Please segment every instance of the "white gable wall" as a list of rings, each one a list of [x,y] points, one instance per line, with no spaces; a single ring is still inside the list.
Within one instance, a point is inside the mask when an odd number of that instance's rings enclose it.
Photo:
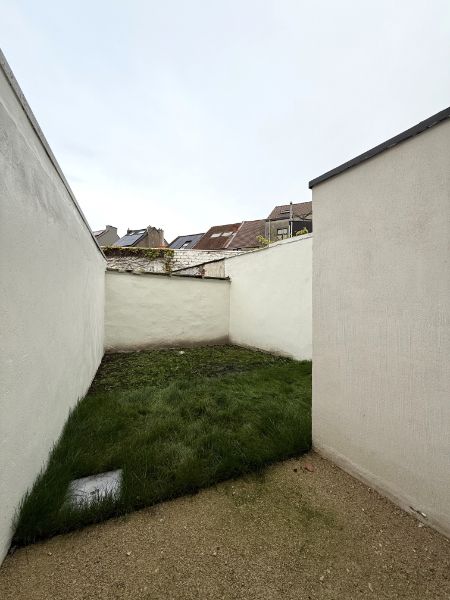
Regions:
[[[397,501],[401,506],[425,513],[429,522],[450,534],[450,130],[448,120],[320,184],[313,188],[314,218],[313,291],[313,442],[316,448]]]

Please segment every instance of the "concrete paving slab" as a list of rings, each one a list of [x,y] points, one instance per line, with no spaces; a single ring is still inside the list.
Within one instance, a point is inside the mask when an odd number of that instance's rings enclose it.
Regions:
[[[67,496],[68,502],[75,506],[83,507],[99,501],[108,496],[114,498],[119,496],[122,478],[122,470],[120,469],[90,476],[74,480],[70,483]]]

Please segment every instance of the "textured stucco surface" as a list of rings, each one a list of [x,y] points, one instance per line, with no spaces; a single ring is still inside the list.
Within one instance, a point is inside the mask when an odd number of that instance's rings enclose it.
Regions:
[[[70,410],[88,389],[103,353],[104,278],[105,261],[58,171],[26,114],[4,73],[0,67],[0,325],[2,340],[2,355],[0,378],[0,562],[7,550],[12,532],[13,516],[23,495],[32,484],[48,457],[50,449],[58,437]]]
[[[401,505],[425,513],[429,522],[443,531],[450,533],[450,231],[450,122],[446,121],[313,188],[314,217],[313,294],[313,438],[316,448],[394,499]]]
[[[311,359],[312,351],[311,283],[312,277],[312,235],[307,235],[279,242],[265,249],[225,260],[225,273],[231,278],[230,295],[230,341],[236,344],[253,347],[290,356],[298,360]]]
[[[204,343],[223,343],[228,341],[229,317],[229,280],[210,280],[152,274],[134,274],[108,271],[106,275],[105,344],[106,351],[137,349],[154,346],[175,346]]]

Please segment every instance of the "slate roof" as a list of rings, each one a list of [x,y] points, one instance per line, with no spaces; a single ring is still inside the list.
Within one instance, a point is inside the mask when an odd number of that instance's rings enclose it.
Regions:
[[[268,216],[268,220],[274,220],[289,219],[290,209],[290,204],[276,206]],[[310,200],[309,202],[297,203],[293,204],[293,216],[298,218],[301,217],[306,217],[312,213],[312,203]]]
[[[257,239],[258,236],[265,236],[265,220],[255,220],[253,221],[244,221],[239,228],[228,244],[227,249],[256,248],[261,246]]]
[[[128,233],[115,242],[112,246],[128,247],[133,246],[141,240],[147,235],[147,229],[142,229],[138,230],[128,230]]]
[[[101,230],[93,231],[94,236],[98,239],[99,238],[105,234],[111,233],[116,235],[118,239],[119,237],[117,234],[117,228],[114,227],[110,225],[108,225],[103,229]]]
[[[203,236],[195,246],[195,249],[211,250],[228,248],[231,238],[238,230],[241,225],[241,222],[238,223],[221,225],[211,227]]]
[[[173,240],[169,246],[169,248],[176,249],[189,249],[193,248],[196,244],[203,237],[204,233],[195,234],[179,236]]]

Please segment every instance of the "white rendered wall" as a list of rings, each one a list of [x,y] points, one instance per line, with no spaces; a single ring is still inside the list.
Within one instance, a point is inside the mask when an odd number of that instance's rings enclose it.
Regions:
[[[21,499],[47,461],[51,449],[60,434],[70,410],[86,392],[100,362],[103,351],[104,278],[105,261],[45,147],[45,141],[37,134],[10,83],[4,58],[0,53],[0,321],[2,354],[0,372],[0,563],[6,552],[11,539],[13,518]]]
[[[155,346],[179,346],[206,343],[227,343],[229,323],[229,280],[202,279],[152,274],[136,274],[108,271],[106,275],[105,346],[106,351],[134,350]]]
[[[312,274],[312,235],[304,235],[279,242],[267,248],[225,260],[225,273],[231,278],[230,297],[230,341],[235,344],[252,347],[289,356],[299,360],[310,360],[312,355],[312,300],[311,296]]]
[[[315,447],[398,502],[402,506],[426,513],[429,523],[450,534],[450,124],[448,120],[313,188],[314,220],[313,295],[313,442]]]

